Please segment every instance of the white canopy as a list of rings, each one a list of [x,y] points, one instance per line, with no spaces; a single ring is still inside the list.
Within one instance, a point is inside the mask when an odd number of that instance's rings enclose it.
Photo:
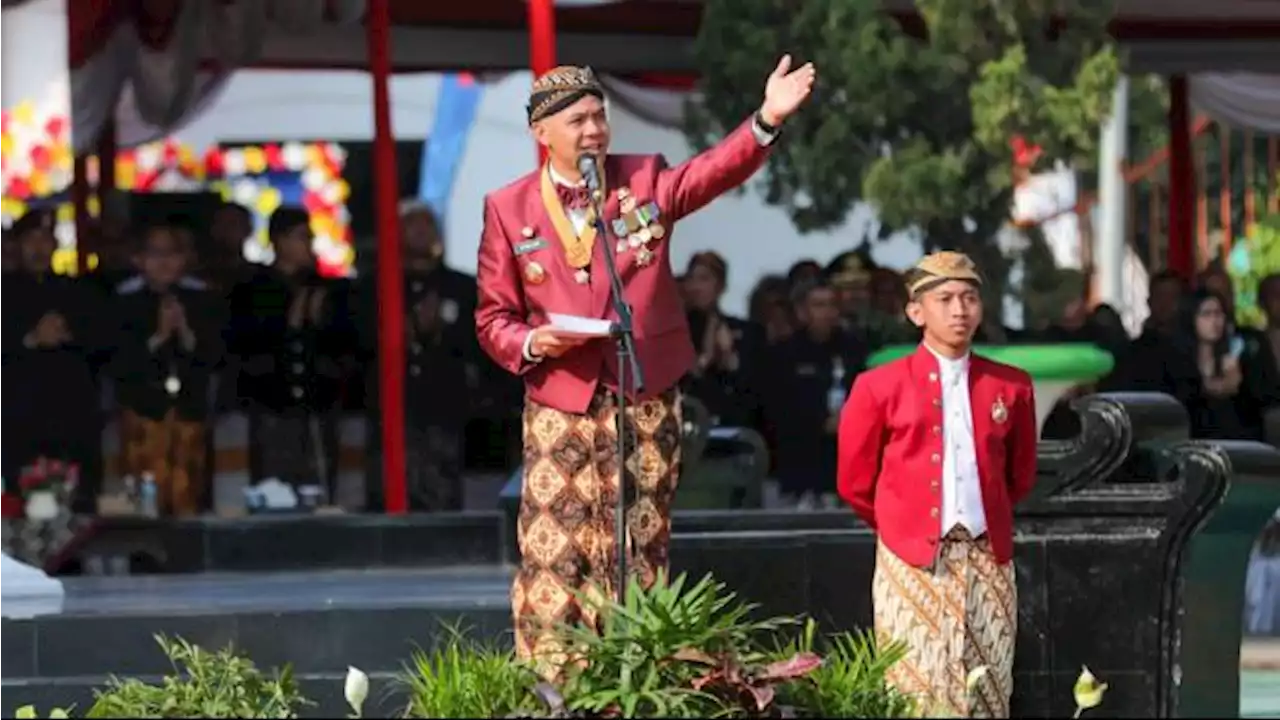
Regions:
[[[1193,75],[1188,80],[1189,101],[1199,110],[1219,121],[1235,127],[1280,135],[1280,74],[1241,73],[1223,74],[1214,73]]]

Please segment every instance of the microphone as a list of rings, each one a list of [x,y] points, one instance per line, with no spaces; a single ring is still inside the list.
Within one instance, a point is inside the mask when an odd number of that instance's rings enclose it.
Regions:
[[[583,178],[593,200],[599,201],[602,193],[597,158],[593,155],[589,153],[585,153],[578,157],[577,166],[579,171]]]

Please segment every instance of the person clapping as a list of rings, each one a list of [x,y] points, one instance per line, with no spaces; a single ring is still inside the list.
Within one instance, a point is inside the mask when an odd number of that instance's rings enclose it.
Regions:
[[[116,310],[119,322],[112,368],[120,407],[124,474],[136,477],[151,474],[158,488],[158,510],[163,514],[187,516],[199,513],[208,479],[206,425],[210,412],[210,381],[222,353],[214,301],[202,284],[183,279],[190,252],[184,236],[165,224],[147,229],[138,258],[142,282],[127,284],[116,298]]]

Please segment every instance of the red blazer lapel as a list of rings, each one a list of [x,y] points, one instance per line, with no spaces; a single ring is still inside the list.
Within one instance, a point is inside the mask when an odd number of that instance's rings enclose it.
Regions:
[[[612,253],[615,263],[620,262],[615,249],[619,238],[612,232],[611,221],[619,216],[617,193],[616,189],[623,186],[625,179],[624,169],[614,155],[608,155],[605,164],[605,178],[609,185],[603,209],[605,234],[597,237],[592,259],[590,288],[592,297],[592,307],[595,317],[613,317],[611,302],[611,280],[606,260],[601,253]]]

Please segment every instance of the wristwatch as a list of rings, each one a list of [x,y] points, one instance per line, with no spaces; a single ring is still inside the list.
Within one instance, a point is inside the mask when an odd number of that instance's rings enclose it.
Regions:
[[[760,145],[766,147],[770,145],[777,139],[780,134],[780,127],[769,124],[764,120],[760,111],[756,111],[752,119],[752,132],[755,138]]]

